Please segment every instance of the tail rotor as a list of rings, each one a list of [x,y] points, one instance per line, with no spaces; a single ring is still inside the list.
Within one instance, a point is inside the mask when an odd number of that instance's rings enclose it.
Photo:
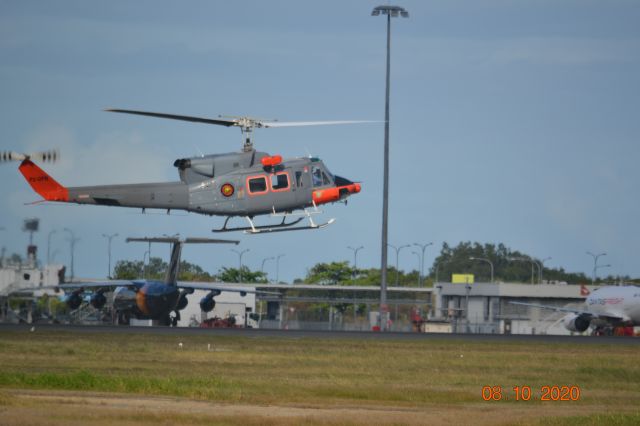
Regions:
[[[32,160],[40,162],[49,163],[55,163],[59,158],[59,153],[57,149],[52,150],[44,151],[32,153],[20,153],[13,151],[0,151],[0,163],[10,162],[15,161],[21,162],[27,160]]]

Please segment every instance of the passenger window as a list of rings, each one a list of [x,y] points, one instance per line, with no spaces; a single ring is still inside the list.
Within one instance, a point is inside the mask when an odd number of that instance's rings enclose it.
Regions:
[[[314,187],[321,186],[323,185],[322,180],[322,171],[318,168],[314,166],[312,172],[312,182]]]
[[[271,178],[271,184],[272,190],[284,190],[288,188],[289,186],[288,174],[286,173],[279,173],[281,174],[272,175]]]
[[[253,178],[249,179],[249,192],[252,193],[258,193],[265,192],[267,191],[267,187],[266,178],[264,177],[256,177],[258,178]]]

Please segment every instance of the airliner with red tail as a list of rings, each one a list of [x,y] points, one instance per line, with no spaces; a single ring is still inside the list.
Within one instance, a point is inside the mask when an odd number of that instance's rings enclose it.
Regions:
[[[603,286],[589,293],[584,286],[583,295],[587,296],[583,308],[576,309],[534,304],[519,302],[508,302],[514,304],[528,306],[568,313],[563,320],[564,325],[569,331],[578,332],[583,332],[591,327],[595,329],[605,327],[640,326],[640,287],[633,285],[623,286]]]

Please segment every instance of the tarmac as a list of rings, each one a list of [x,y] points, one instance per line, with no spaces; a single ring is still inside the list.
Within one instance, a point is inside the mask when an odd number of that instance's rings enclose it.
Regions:
[[[640,338],[619,336],[569,336],[545,335],[491,334],[457,333],[417,333],[395,332],[339,331],[289,330],[234,328],[214,328],[147,326],[129,326],[93,325],[89,326],[77,325],[45,324],[0,324],[0,332],[29,332],[36,329],[40,332],[46,331],[57,332],[92,333],[148,334],[185,336],[196,335],[231,336],[252,338],[333,339],[392,340],[421,340],[475,342],[515,342],[573,344],[585,344],[640,345]]]

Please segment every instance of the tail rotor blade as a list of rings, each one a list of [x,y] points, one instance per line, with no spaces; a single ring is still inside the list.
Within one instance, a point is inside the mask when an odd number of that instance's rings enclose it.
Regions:
[[[27,155],[11,151],[3,151],[0,155],[0,161],[3,162],[18,161],[22,161],[27,158]]]
[[[15,161],[19,162],[30,159],[33,159],[37,161],[44,162],[55,163],[59,157],[59,154],[57,150],[50,150],[46,151],[31,153],[19,153],[12,151],[4,151],[0,152],[0,162],[8,162]]]

